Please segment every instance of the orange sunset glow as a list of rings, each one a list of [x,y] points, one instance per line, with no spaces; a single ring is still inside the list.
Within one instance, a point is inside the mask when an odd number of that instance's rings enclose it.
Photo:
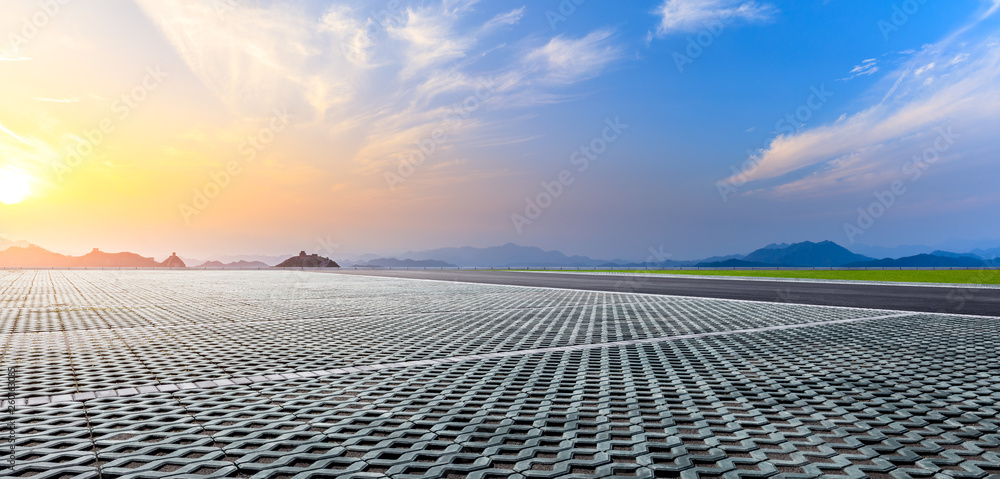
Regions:
[[[988,240],[1000,234],[995,224],[978,221],[997,206],[990,152],[997,100],[996,7],[988,1],[964,0],[962,8],[927,7],[898,32],[878,26],[893,10],[865,9],[871,27],[847,44],[838,43],[851,15],[829,6],[835,22],[814,25],[815,45],[839,45],[821,53],[782,40],[799,34],[789,10],[768,2],[677,1],[576,7],[471,1],[388,2],[384,5],[350,1],[252,2],[177,0],[4,1],[0,47],[0,237],[30,242],[66,254],[82,254],[95,247],[165,258],[173,250],[198,259],[241,254],[285,255],[336,243],[343,254],[392,254],[451,246],[489,247],[511,242],[592,257],[641,261],[661,245],[690,259],[755,248],[774,241],[831,240],[871,251],[902,244],[950,245],[949,239]],[[907,193],[870,229],[859,212],[899,180]],[[696,35],[713,12],[734,16],[717,40]],[[920,160],[941,135],[945,130],[948,150],[933,150],[942,160]]]

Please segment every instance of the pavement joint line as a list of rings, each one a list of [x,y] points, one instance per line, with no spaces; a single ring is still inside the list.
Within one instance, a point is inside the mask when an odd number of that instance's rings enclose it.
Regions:
[[[524,289],[544,289],[575,292],[586,291],[613,294],[646,296],[692,300],[729,302],[749,304],[783,305],[842,310],[867,311],[891,311],[880,309],[860,307],[823,305],[804,303],[721,298],[650,293],[642,293],[622,291],[608,291],[592,289],[577,289],[546,286],[528,286],[497,283],[482,283],[457,279],[453,280],[445,279],[413,278],[390,276],[369,276],[362,273],[349,273],[320,271],[316,273],[353,275],[354,274],[390,280],[424,281],[501,286]],[[954,313],[912,311],[911,315],[924,315],[950,317],[960,317],[984,319],[1000,319],[1000,316],[994,316]],[[496,270],[501,274],[506,271]]]
[[[920,313],[901,312],[893,314],[855,318],[850,318],[798,324],[770,326],[745,329],[696,333],[673,336],[543,348],[451,357],[446,358],[388,363],[334,369],[270,375],[217,379],[139,387],[130,387],[108,390],[80,392],[70,395],[33,396],[14,400],[13,406],[36,406],[55,403],[82,402],[93,399],[140,396],[147,393],[164,393],[218,388],[232,384],[243,385],[315,377],[334,376],[426,365],[456,363],[562,352],[590,350],[694,339],[797,329],[916,316]],[[2,400],[0,404],[0,410],[7,410],[11,405],[11,400]],[[147,388],[156,388],[152,392]]]

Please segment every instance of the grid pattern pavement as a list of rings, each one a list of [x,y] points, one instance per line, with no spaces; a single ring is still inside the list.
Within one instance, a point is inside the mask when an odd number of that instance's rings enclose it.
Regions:
[[[17,365],[15,396],[24,401],[45,396],[62,400],[15,410],[17,466],[0,474],[18,477],[596,477],[983,477],[1000,474],[1000,354],[996,319],[608,293],[524,288],[279,271],[239,272],[0,271],[0,338],[4,366]],[[185,385],[184,389],[108,397],[102,391]],[[681,339],[676,337],[777,326],[793,328]],[[267,379],[263,376],[335,369],[341,374]],[[366,369],[403,362],[414,363],[400,369]],[[610,342],[669,339],[628,345]],[[95,392],[82,401],[67,395]],[[468,360],[431,362],[463,356]]]

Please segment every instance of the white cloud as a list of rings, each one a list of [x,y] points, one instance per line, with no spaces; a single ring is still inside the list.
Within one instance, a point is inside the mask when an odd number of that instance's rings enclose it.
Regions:
[[[777,137],[761,155],[758,167],[748,175],[751,182],[774,180],[779,184],[755,192],[768,192],[781,195],[831,195],[845,189],[877,187],[887,179],[899,179],[901,167],[908,159],[920,154],[935,142],[941,128],[951,128],[962,139],[948,153],[949,157],[987,164],[982,152],[989,150],[1000,124],[995,112],[1000,110],[1000,49],[982,40],[975,42],[955,40],[926,47],[881,84],[890,91],[882,102],[831,124],[809,129],[797,134]],[[949,62],[956,57],[955,48],[975,50],[964,54],[965,62]],[[932,68],[937,76],[925,77]]]
[[[373,11],[371,5],[358,1],[337,4],[318,15],[278,2],[254,2],[219,16],[208,2],[197,0],[135,0],[161,29],[195,75],[239,116],[255,118],[282,104],[298,117],[297,126],[315,127],[338,145],[349,144],[336,155],[368,172],[390,165],[411,153],[418,141],[428,138],[455,104],[466,100],[485,84],[495,83],[491,96],[470,117],[448,132],[450,145],[490,124],[488,111],[571,98],[563,92],[565,85],[598,76],[612,61],[621,57],[621,49],[612,45],[611,32],[602,30],[580,38],[524,39],[513,45],[486,43],[487,37],[519,23],[525,14],[526,7],[496,12],[476,11],[487,7],[475,0],[431,0],[389,10]],[[470,14],[487,14],[485,23],[471,20]],[[503,56],[503,61],[489,61],[490,55]]]
[[[519,8],[506,13],[499,14],[484,24],[481,30],[484,33],[490,33],[499,29],[515,25],[520,22],[524,15],[527,8],[523,6]]]
[[[1000,8],[1000,0],[991,0],[992,4],[990,5],[988,9],[981,18],[985,18],[990,16],[997,12]]]
[[[924,73],[929,71],[935,67],[935,62],[931,62],[921,67],[917,68],[915,72],[913,73],[917,76],[921,76]]]
[[[608,41],[612,34],[611,30],[600,30],[591,33],[582,38],[572,39],[561,36],[552,39],[548,44],[533,51],[527,55],[527,62],[540,64],[545,73],[544,78],[548,81],[559,83],[572,83],[599,75],[608,65],[622,56],[622,49],[612,45]]]
[[[862,63],[856,66],[850,71],[848,76],[843,80],[849,80],[861,76],[868,76],[880,71],[875,58],[864,60]]]
[[[705,28],[707,24],[721,21],[726,24],[739,20],[750,22],[762,22],[771,20],[776,12],[774,5],[754,1],[736,0],[667,0],[654,11],[661,19],[656,34],[661,36],[679,32],[688,32]]]
[[[400,74],[406,79],[426,70],[463,57],[469,49],[475,45],[475,38],[457,34],[454,30],[455,14],[447,14],[449,10],[446,5],[439,9],[425,8],[408,10],[407,21],[402,25],[390,28],[389,33],[395,38],[402,41],[405,45],[406,56],[408,61]]]

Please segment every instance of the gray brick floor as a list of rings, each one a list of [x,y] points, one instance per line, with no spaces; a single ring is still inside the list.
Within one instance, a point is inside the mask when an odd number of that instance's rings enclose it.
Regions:
[[[18,397],[14,417],[2,411],[6,425],[15,422],[15,468],[0,457],[0,475],[15,477],[446,477],[450,478],[619,477],[1000,477],[1000,319],[421,281],[283,271],[0,271],[0,359],[17,370],[16,388],[0,392]]]

